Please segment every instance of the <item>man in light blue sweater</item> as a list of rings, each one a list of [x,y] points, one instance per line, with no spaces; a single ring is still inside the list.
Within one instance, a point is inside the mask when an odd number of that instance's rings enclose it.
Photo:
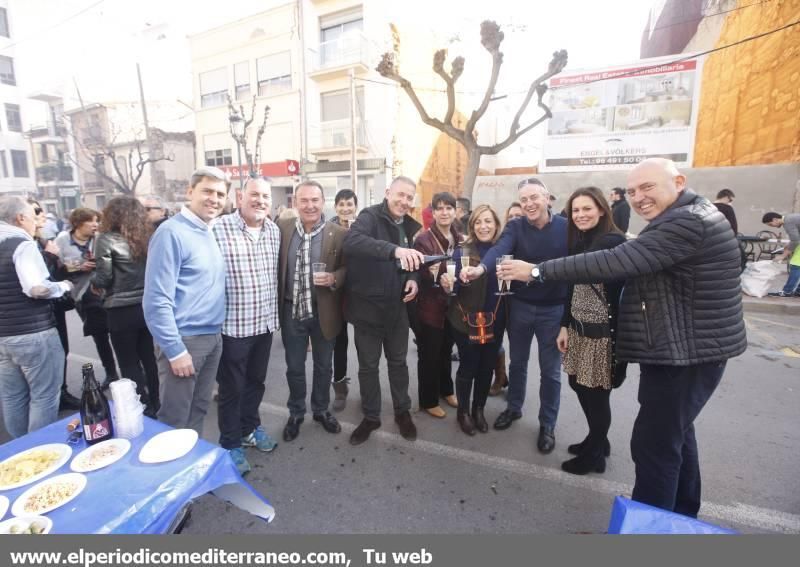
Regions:
[[[221,328],[225,317],[225,265],[210,226],[223,210],[227,191],[225,172],[213,167],[202,167],[193,173],[187,195],[187,202],[179,214],[164,222],[153,236],[149,244],[143,305],[146,323],[154,338],[159,372],[161,405],[158,415],[160,421],[177,428],[192,428],[200,434],[211,396],[222,350]]]

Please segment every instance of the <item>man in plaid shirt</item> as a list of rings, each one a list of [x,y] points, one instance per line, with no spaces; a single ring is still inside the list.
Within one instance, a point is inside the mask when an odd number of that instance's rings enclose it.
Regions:
[[[218,416],[221,446],[228,451],[242,476],[251,470],[242,447],[254,447],[265,452],[271,452],[278,444],[262,429],[258,410],[265,391],[265,382],[273,334],[279,327],[278,308],[277,273],[280,238],[278,227],[268,218],[271,208],[271,186],[265,179],[249,179],[243,190],[236,190],[237,210],[233,213],[222,217],[212,228],[226,265],[226,317],[222,328],[223,350],[217,377],[219,387]]]

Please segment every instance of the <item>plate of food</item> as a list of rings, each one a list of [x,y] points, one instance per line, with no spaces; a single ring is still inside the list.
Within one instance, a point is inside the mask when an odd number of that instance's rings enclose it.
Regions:
[[[139,460],[143,463],[152,464],[166,462],[177,459],[187,454],[195,445],[198,439],[198,434],[195,430],[189,429],[174,429],[159,434],[150,439],[143,447],[139,454]]]
[[[51,531],[53,524],[52,520],[44,516],[27,516],[11,518],[1,523],[0,524],[0,535],[16,534],[20,534],[24,535],[29,534],[46,534]]]
[[[55,443],[37,446],[19,453],[6,459],[0,463],[0,490],[9,490],[23,486],[39,480],[60,468],[68,461],[72,454],[72,449],[68,444]]]
[[[79,473],[66,473],[43,481],[27,490],[17,498],[12,506],[11,511],[14,516],[22,517],[45,514],[66,504],[79,495],[85,487],[87,482],[87,477]]]
[[[131,444],[127,439],[117,438],[112,438],[87,448],[77,455],[72,461],[70,465],[71,470],[78,473],[82,473],[94,471],[103,468],[112,464],[119,460],[130,450]]]

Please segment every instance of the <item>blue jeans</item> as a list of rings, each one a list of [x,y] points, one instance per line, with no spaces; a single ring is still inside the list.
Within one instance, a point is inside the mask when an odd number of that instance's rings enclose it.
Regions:
[[[313,368],[311,403],[312,413],[316,415],[328,411],[330,399],[330,386],[332,378],[332,361],[335,339],[327,340],[320,329],[318,316],[302,321],[298,321],[292,318],[292,305],[285,302],[281,333],[284,348],[287,371],[287,380],[289,388],[289,397],[287,405],[291,416],[300,417],[306,413],[306,404],[305,400],[307,391],[305,369],[308,343],[310,339],[312,348]]]
[[[516,412],[521,412],[525,401],[527,381],[527,371],[532,342],[535,335],[537,341],[540,372],[540,407],[538,419],[541,426],[551,428],[555,427],[559,410],[561,381],[561,356],[556,343],[563,312],[563,305],[545,306],[532,305],[512,298],[508,328],[510,355],[509,385],[507,399],[507,409]]]
[[[789,268],[789,275],[785,285],[783,289],[784,294],[792,294],[797,291],[800,284],[800,266],[790,265]]]
[[[43,427],[57,420],[60,394],[65,362],[64,353],[56,327],[40,332],[16,336],[0,337],[0,396],[6,429],[12,437],[16,438]]]
[[[634,424],[631,441],[631,454],[635,464],[636,476],[632,496],[634,500],[691,517],[696,517],[701,503],[701,479],[696,439],[693,423],[719,384],[727,362],[723,361],[682,367],[641,364],[638,397],[640,409]]]

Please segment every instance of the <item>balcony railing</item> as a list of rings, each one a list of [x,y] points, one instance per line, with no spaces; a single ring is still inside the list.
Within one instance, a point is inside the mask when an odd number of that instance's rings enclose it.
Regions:
[[[354,31],[334,40],[321,43],[317,50],[312,50],[312,73],[343,67],[359,65],[369,69],[370,54],[369,43],[363,33]]]
[[[67,131],[63,124],[57,123],[53,123],[52,121],[45,124],[41,124],[31,127],[30,132],[30,137],[33,139],[48,137],[49,138],[65,138],[67,135]]]
[[[316,139],[312,138],[312,142],[311,146],[319,150],[332,150],[336,149],[349,150],[351,143],[351,126],[349,118],[344,120],[329,121],[320,123]],[[366,124],[359,120],[356,125],[356,145],[362,147],[366,147]]]
[[[36,175],[38,180],[42,182],[63,181],[73,181],[73,170],[70,165],[54,163],[41,166],[36,168]]]

